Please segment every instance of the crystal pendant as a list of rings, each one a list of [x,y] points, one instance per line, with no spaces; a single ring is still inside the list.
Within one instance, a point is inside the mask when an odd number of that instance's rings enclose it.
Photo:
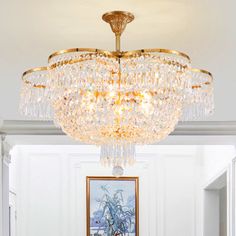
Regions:
[[[121,144],[102,145],[101,148],[100,158],[101,164],[105,166],[116,167],[118,166],[122,168],[133,165],[135,162],[135,145],[134,145],[130,143],[126,143],[128,144],[119,145]]]

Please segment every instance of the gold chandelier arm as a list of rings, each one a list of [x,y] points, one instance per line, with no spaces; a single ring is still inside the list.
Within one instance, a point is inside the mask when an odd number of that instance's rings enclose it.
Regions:
[[[201,69],[193,68],[189,69],[194,72],[196,72],[206,74],[210,76],[212,81],[213,81],[213,77],[212,73],[209,72],[209,71]]]
[[[99,53],[103,54],[107,56],[116,57],[114,53],[107,50],[92,48],[72,48],[70,49],[60,50],[53,53],[48,57],[48,61],[49,61],[56,56],[65,54],[69,53],[80,52]]]
[[[46,87],[46,85],[41,84],[37,84],[33,83],[27,79],[25,78],[29,75],[33,73],[43,71],[47,71],[48,69],[48,67],[36,67],[38,68],[33,68],[28,70],[24,72],[22,76],[22,80],[25,84],[29,84],[30,85],[34,88],[41,88],[45,89]]]
[[[122,56],[127,57],[139,54],[148,53],[163,53],[175,55],[180,56],[186,58],[189,62],[190,64],[191,60],[190,57],[186,54],[182,52],[175,50],[166,49],[156,48],[152,48],[150,49],[142,49],[130,51],[122,52]]]

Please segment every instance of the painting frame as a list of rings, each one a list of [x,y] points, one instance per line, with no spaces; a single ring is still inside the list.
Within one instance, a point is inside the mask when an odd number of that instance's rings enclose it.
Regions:
[[[86,179],[86,226],[87,224],[86,231],[86,235],[89,236],[91,235],[90,228],[91,230],[90,223],[90,207],[91,201],[90,203],[91,197],[91,181],[133,181],[135,186],[135,191],[134,189],[135,195],[135,236],[139,236],[139,177],[118,177],[104,176],[87,176]]]

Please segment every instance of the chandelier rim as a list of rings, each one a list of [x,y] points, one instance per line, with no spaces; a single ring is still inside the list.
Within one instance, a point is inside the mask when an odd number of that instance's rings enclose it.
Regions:
[[[202,73],[209,75],[212,79],[213,80],[214,80],[213,77],[212,73],[204,69],[193,68],[189,69],[193,72]]]
[[[25,71],[22,75],[22,79],[24,83],[29,84],[33,87],[36,88],[44,88],[45,90],[46,86],[46,85],[39,84],[35,84],[25,78],[26,76],[35,72],[46,71],[50,70],[49,69],[48,67],[44,66],[40,67],[38,67],[32,68],[28,70]]]
[[[23,78],[28,74],[39,71],[44,71],[48,70],[48,67],[47,66],[43,66],[41,67],[37,67],[26,70],[22,75],[22,79]]]
[[[71,48],[69,49],[65,49],[57,51],[56,51],[53,53],[48,57],[48,61],[49,61],[54,57],[60,55],[62,55],[67,53],[80,52],[88,52],[99,53],[110,56],[116,58],[128,57],[132,56],[131,57],[137,54],[150,53],[156,53],[154,52],[162,53],[171,54],[183,57],[186,58],[191,64],[191,60],[189,56],[185,53],[175,50],[169,49],[157,48],[139,49],[135,50],[119,52],[115,51],[110,51],[101,49],[93,48]]]

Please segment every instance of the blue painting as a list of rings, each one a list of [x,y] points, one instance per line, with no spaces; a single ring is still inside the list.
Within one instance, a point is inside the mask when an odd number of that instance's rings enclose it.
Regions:
[[[87,218],[88,222],[87,233],[88,236],[138,236],[138,208],[137,210],[138,202],[138,179],[134,177],[112,178],[114,177],[88,177],[87,180]]]

